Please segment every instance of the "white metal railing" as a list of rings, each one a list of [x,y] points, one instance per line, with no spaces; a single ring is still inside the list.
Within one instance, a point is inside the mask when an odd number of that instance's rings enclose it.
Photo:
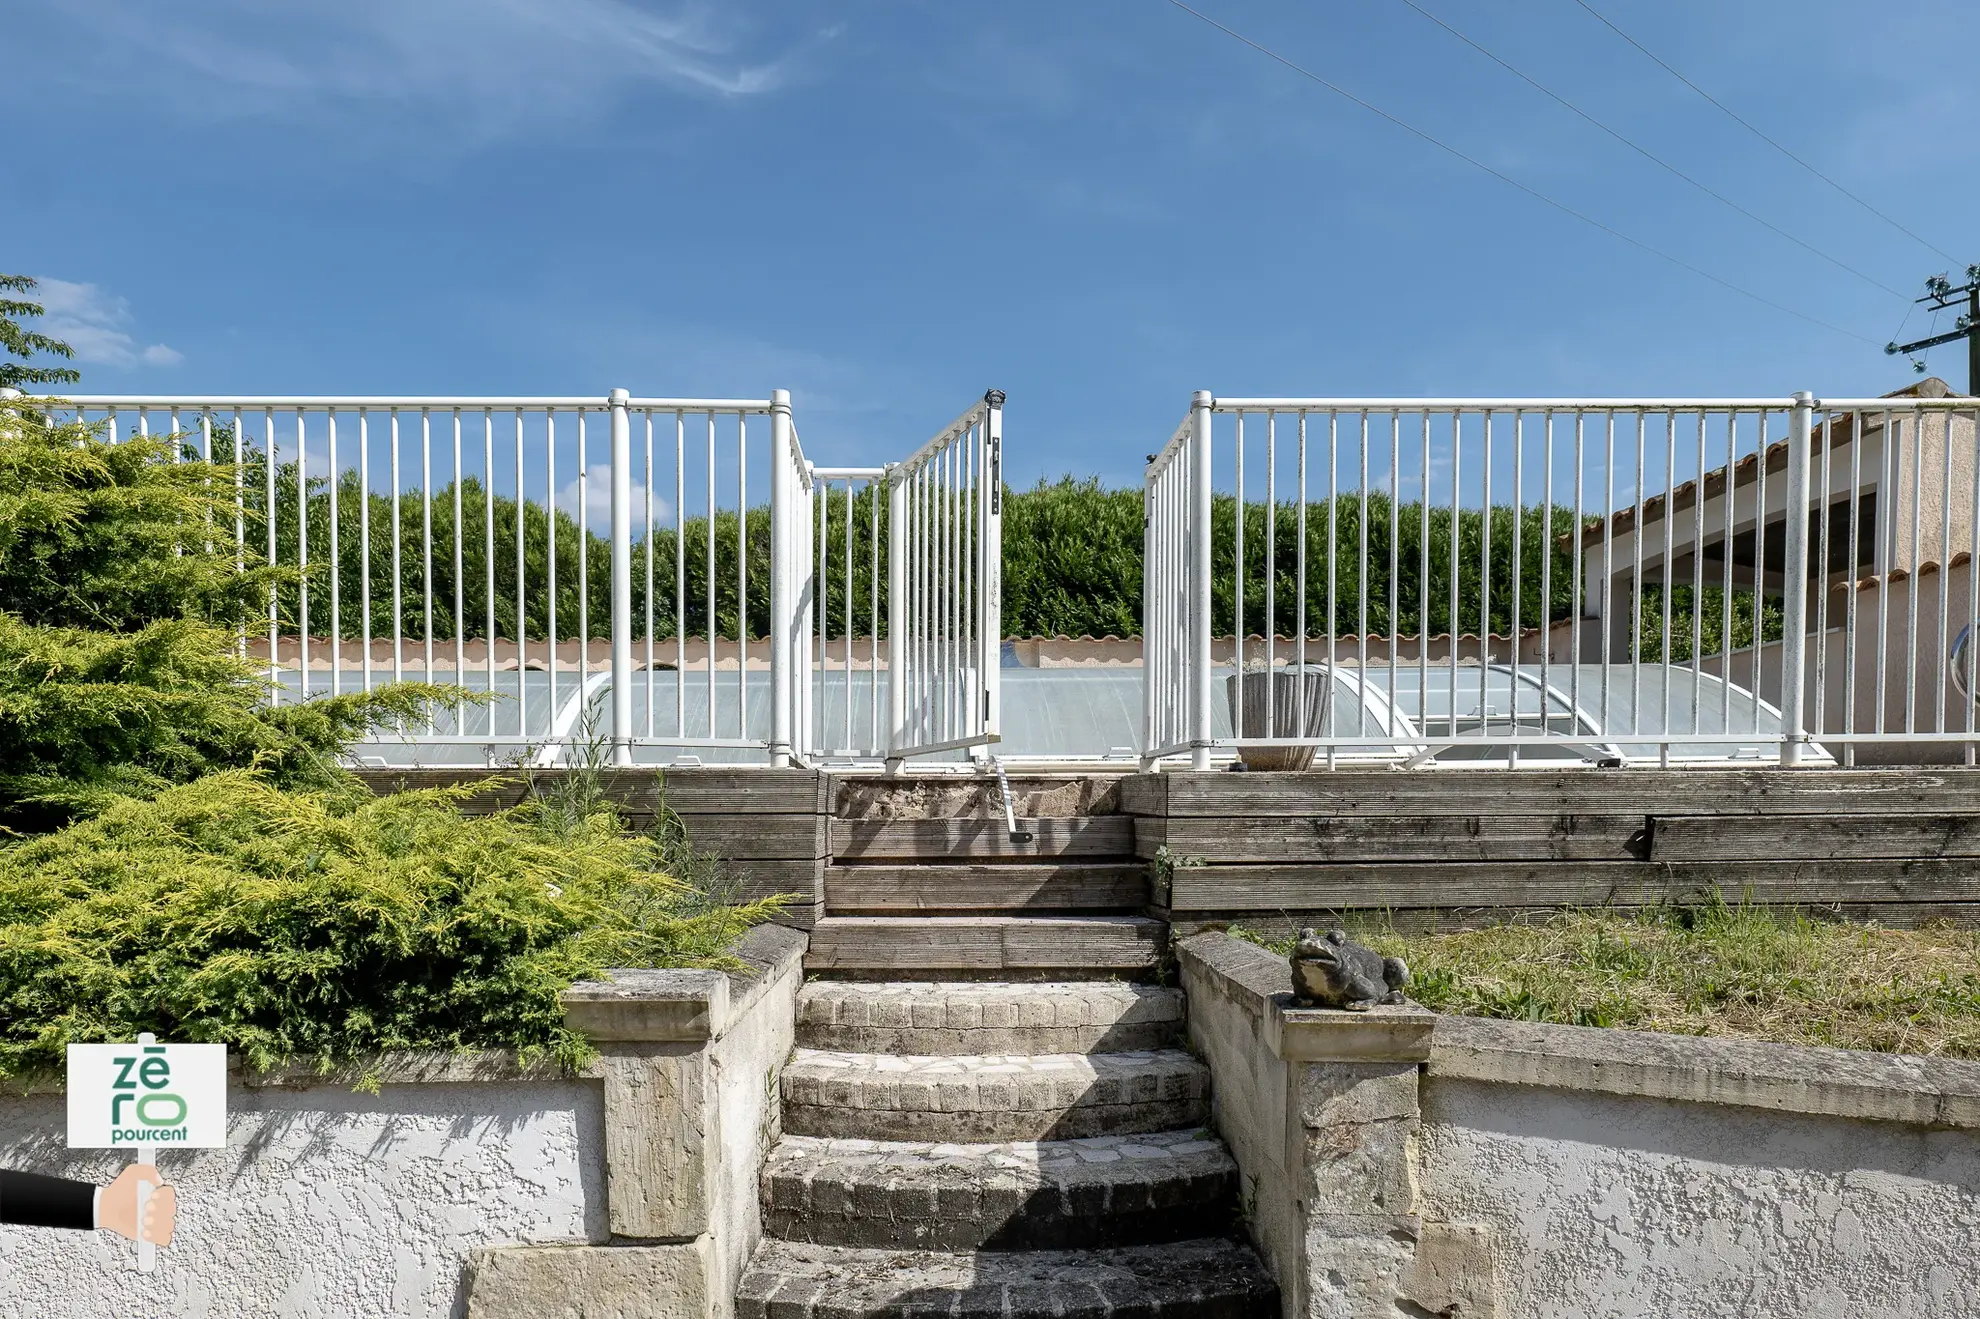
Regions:
[[[1146,764],[1179,754],[1206,768],[1215,753],[1315,750],[1331,765],[1347,758],[1414,764],[1436,759],[1655,761],[1776,759],[1785,764],[1975,757],[1975,706],[1952,681],[1948,636],[1980,614],[1971,554],[1980,541],[1974,399],[1943,399],[1221,399],[1199,392],[1181,427],[1147,468],[1144,596]]]
[[[888,575],[889,762],[897,765],[906,756],[989,746],[1000,738],[1002,447],[1002,392],[993,390],[891,471],[889,480]]]
[[[270,596],[265,629],[240,638],[241,653],[265,660],[274,702],[416,680],[463,687],[495,699],[444,712],[391,743],[434,755],[554,763],[569,744],[606,729],[619,765],[648,747],[765,755],[772,765],[807,761],[820,753],[878,760],[994,740],[996,591],[996,494],[1001,394],[979,404],[904,463],[883,468],[818,469],[806,460],[782,389],[761,400],[639,398],[619,389],[602,398],[64,396],[32,401],[56,417],[81,417],[115,438],[175,435],[174,455],[232,467],[236,517],[215,535],[232,539],[237,561],[287,565],[296,579]],[[881,516],[889,551],[920,574],[881,609]],[[989,669],[964,649],[990,634]],[[867,562],[853,575],[855,511]],[[847,540],[827,538],[827,517],[838,509]],[[863,657],[853,651],[859,613],[868,628]],[[837,615],[828,610],[830,582],[843,580]],[[908,700],[879,694],[882,671]],[[884,612],[890,638],[884,667],[878,645]],[[891,638],[913,636],[902,657]]]
[[[894,471],[892,467],[812,468],[812,578],[816,583],[816,626],[807,632],[816,674],[812,713],[806,724],[807,749],[813,757],[853,760],[885,758],[893,727],[884,710],[889,702],[881,687],[882,675],[892,673],[882,664],[883,600],[883,526],[887,518],[885,496]]]

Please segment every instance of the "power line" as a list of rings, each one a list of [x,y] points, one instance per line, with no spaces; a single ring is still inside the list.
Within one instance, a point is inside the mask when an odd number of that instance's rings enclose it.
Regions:
[[[1574,0],[1577,4],[1618,36],[1691,90],[1784,156],[1877,218],[1950,262],[1958,262],[1956,258],[1876,207],[1768,135],[1641,44],[1585,0]]]
[[[1288,58],[1251,39],[1190,6],[1182,0],[1168,2],[1202,22],[1427,143],[1547,205],[1636,248],[1760,304],[1830,331],[1880,347],[1866,336],[1780,304],[1610,226],[1490,166],[1337,85]]]
[[[1838,268],[1896,297],[1909,299],[1910,295],[1887,284],[1818,248],[1731,199],[1673,165],[1538,81],[1412,0],[1399,0],[1403,4],[1587,122],[1687,184],[1767,229]]]

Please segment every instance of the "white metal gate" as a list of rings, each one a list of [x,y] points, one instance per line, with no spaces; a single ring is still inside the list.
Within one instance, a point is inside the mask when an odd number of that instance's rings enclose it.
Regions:
[[[606,739],[617,765],[685,754],[786,765],[828,758],[880,761],[983,746],[997,741],[1002,394],[993,390],[904,461],[879,468],[823,468],[804,458],[786,390],[762,399],[641,398],[620,391],[571,398],[99,396],[21,399],[55,418],[81,418],[114,439],[172,437],[171,458],[207,459],[230,469],[238,515],[214,534],[233,542],[237,561],[287,565],[296,580],[269,601],[266,627],[241,635],[241,654],[266,663],[272,701],[286,702],[408,679],[459,686],[489,697],[358,749],[362,758],[410,754],[416,763],[557,763],[578,742]]]
[[[780,580],[787,580],[772,651],[794,655],[778,699],[789,707],[776,726],[788,736],[773,736],[773,763],[884,760],[896,768],[908,757],[984,748],[999,738],[1001,632],[1002,392],[992,391],[902,462],[879,467],[821,467],[806,461],[793,430],[776,468],[782,475],[773,522],[782,531]]]

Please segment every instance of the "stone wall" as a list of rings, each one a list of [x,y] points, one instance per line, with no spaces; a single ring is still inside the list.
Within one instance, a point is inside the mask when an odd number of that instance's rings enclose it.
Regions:
[[[706,971],[619,972],[609,981],[575,985],[565,994],[566,1019],[599,1047],[605,1114],[606,1244],[565,1246],[514,1245],[480,1250],[472,1260],[466,1292],[466,1319],[504,1319],[532,1315],[641,1316],[645,1319],[723,1319],[733,1313],[736,1284],[762,1232],[757,1179],[769,1146],[780,1132],[779,1074],[792,1053],[806,936],[798,930],[766,925],[751,932],[736,952],[749,969],[737,975]]]
[[[1212,1070],[1213,1123],[1240,1166],[1243,1219],[1279,1285],[1286,1316],[1341,1317],[1441,1314],[1466,1301],[1431,1265],[1446,1254],[1447,1227],[1425,1212],[1415,1166],[1419,1130],[1418,1070],[1429,1049],[1434,1015],[1415,1008],[1378,1008],[1364,1014],[1297,1009],[1291,1002],[1286,961],[1229,935],[1211,933],[1186,941],[1177,949],[1187,1001],[1190,1044]]]
[[[1577,1319],[1581,1316],[1763,1316],[1901,1314],[1946,1319],[1980,1316],[1980,1064],[1834,1050],[1445,1017],[1425,1031],[1417,1013],[1315,1014],[1291,1006],[1285,960],[1223,934],[1204,934],[1179,945],[1193,1044],[1212,1068],[1215,1120],[1242,1171],[1249,1229],[1280,1282],[1287,1316]]]

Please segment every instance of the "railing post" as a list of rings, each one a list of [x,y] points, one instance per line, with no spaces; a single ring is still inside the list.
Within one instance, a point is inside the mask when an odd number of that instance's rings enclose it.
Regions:
[[[793,629],[798,597],[794,547],[794,520],[809,510],[799,510],[796,487],[796,472],[789,392],[778,388],[771,394],[771,631],[770,648],[772,708],[769,756],[772,768],[789,768],[792,760],[793,686],[796,676]]]
[[[1142,606],[1143,708],[1143,740],[1139,768],[1142,773],[1154,772],[1158,763],[1152,752],[1160,744],[1158,715],[1162,690],[1169,672],[1168,661],[1162,647],[1173,645],[1172,640],[1155,635],[1160,623],[1158,605],[1160,570],[1158,556],[1162,551],[1156,523],[1155,478],[1144,471],[1143,508]],[[1156,455],[1149,455],[1149,466],[1153,465]]]
[[[888,464],[886,478],[888,490],[888,575],[887,628],[889,723],[887,773],[899,773],[905,760],[899,753],[907,744],[907,623],[908,615],[906,559],[907,545],[905,479],[899,464]]]
[[[609,395],[610,418],[611,527],[610,532],[611,594],[611,660],[613,764],[627,768],[633,764],[632,665],[631,469],[628,390],[615,388]]]
[[[999,733],[1001,706],[1001,530],[1002,494],[1001,463],[1003,391],[992,389],[986,393],[987,412],[983,468],[985,488],[980,498],[981,524],[979,533],[978,606],[978,635],[981,647],[982,721],[980,731],[994,737]]]
[[[1190,621],[1191,671],[1189,684],[1191,759],[1192,770],[1209,770],[1212,721],[1211,628],[1212,570],[1212,471],[1211,452],[1213,395],[1208,391],[1198,391],[1193,395],[1190,442],[1191,558]]]
[[[1782,675],[1781,702],[1783,729],[1779,763],[1784,767],[1798,766],[1807,737],[1805,708],[1808,574],[1808,537],[1813,397],[1807,390],[1794,394],[1787,453],[1784,533]],[[1764,508],[1757,515],[1764,520]]]

